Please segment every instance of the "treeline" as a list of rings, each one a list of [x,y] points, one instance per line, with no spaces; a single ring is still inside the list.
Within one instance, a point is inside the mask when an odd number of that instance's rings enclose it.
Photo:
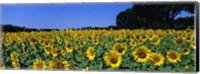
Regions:
[[[4,32],[20,32],[24,31],[25,32],[38,31],[47,31],[56,30],[60,30],[58,29],[39,29],[31,28],[21,27],[9,24],[3,24],[5,25],[1,24],[1,31]]]
[[[5,25],[1,25],[1,28],[2,32],[25,32],[38,31],[53,31],[54,30],[58,31],[61,29],[38,29],[32,28],[20,27],[15,25],[7,24],[3,24]],[[88,30],[86,29],[96,30],[107,29],[105,30],[114,29],[119,29],[121,28],[116,26],[102,27],[92,27],[88,26],[90,27],[75,28],[71,28],[69,29],[76,30]],[[65,28],[64,30],[66,30]]]
[[[130,8],[125,9],[125,10],[120,12],[116,17],[116,23],[118,27],[125,28],[129,28],[133,29],[144,28],[163,29],[184,29],[190,27],[190,28],[194,28],[194,18],[193,16],[189,17],[180,18],[176,19],[177,16],[183,11],[184,11],[188,13],[193,14],[195,13],[194,6],[196,4],[192,3],[189,3],[190,2],[186,3],[174,3],[168,4],[156,3],[152,4],[146,3],[142,3],[132,4],[134,5]]]

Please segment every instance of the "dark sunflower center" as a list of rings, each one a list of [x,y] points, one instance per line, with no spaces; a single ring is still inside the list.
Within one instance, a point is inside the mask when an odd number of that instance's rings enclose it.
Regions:
[[[89,37],[90,40],[93,38]]]
[[[184,49],[183,52],[188,52],[188,50],[186,49]]]
[[[93,56],[94,55],[94,51],[92,50],[90,50],[90,55]]]
[[[77,47],[77,51],[81,51],[81,48],[79,47]]]
[[[144,36],[141,38],[146,39],[146,37]]]
[[[171,53],[170,56],[172,59],[176,59],[178,57],[174,54],[176,53]]]
[[[127,38],[129,39],[130,37],[128,34]]]
[[[187,40],[190,40],[192,38],[188,37],[187,36]]]
[[[64,64],[63,66],[62,62],[57,62],[57,69],[64,69]]]
[[[138,55],[140,58],[145,58],[146,57],[146,53],[142,51],[140,51],[139,50]]]
[[[190,33],[190,30],[185,31],[188,33]]]
[[[131,35],[131,39],[134,39],[133,35],[132,37]]]
[[[43,66],[42,62],[41,62],[37,64],[37,68],[40,69],[44,68],[43,67]]]
[[[137,34],[136,39],[139,39],[139,35],[138,36]]]
[[[73,46],[69,44],[68,43],[67,47],[70,48]]]
[[[182,44],[182,40],[180,39],[179,38],[176,42],[180,44],[181,42]]]
[[[110,62],[114,64],[116,64],[118,60],[118,58],[114,56],[113,55],[110,59]]]
[[[49,51],[50,51],[50,47],[46,47],[46,50]]]
[[[135,45],[135,42],[133,40],[132,44]]]
[[[157,42],[158,41],[157,38],[155,38],[151,41],[153,42]]]
[[[154,62],[159,62],[160,60],[160,58],[158,57],[154,57]]]
[[[13,58],[16,59],[19,57],[17,55],[13,55]]]
[[[150,35],[148,36],[151,38],[154,36]]]
[[[124,49],[121,45],[117,45],[116,48],[118,52],[122,53],[124,50]]]

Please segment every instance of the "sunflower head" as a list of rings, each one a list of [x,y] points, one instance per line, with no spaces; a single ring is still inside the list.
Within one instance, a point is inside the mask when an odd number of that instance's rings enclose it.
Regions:
[[[81,49],[82,45],[78,44],[77,44],[75,48],[76,48],[76,51],[80,54],[82,54],[82,47]]]
[[[14,51],[12,53],[11,51],[10,57],[11,55],[11,60],[14,62],[19,62],[18,55],[18,53]]]
[[[177,51],[173,50],[169,50],[166,55],[166,57],[170,63],[178,63],[176,62],[181,61],[181,56]]]
[[[151,54],[150,58],[151,56],[150,61],[151,63],[156,66],[160,66],[164,64],[165,59],[164,56],[158,53],[151,53]]]
[[[51,51],[52,47],[51,45],[45,45],[44,48],[45,54],[49,55]]]
[[[183,38],[181,37],[177,37],[179,38],[173,38],[174,43],[175,43],[179,45],[183,43]]]
[[[15,70],[16,69],[20,69],[20,65],[19,62],[12,62],[12,64]]]
[[[62,57],[63,56],[67,55],[66,54],[66,50],[62,49],[61,50]]]
[[[123,55],[125,54],[126,50],[126,43],[116,43],[113,47],[113,49]]]
[[[117,41],[121,39],[123,37],[121,35],[117,34],[113,37],[115,37],[115,41]]]
[[[96,55],[96,53],[93,47],[90,47],[88,48],[86,54],[87,52],[87,56],[89,60],[94,60],[94,59]]]
[[[99,37],[98,36],[94,36],[92,39],[92,42],[97,45],[99,43],[98,40]]]
[[[182,38],[184,39],[183,40],[187,42],[192,42],[194,37],[192,36],[186,36]]]
[[[137,40],[138,45],[139,44],[143,44],[144,43],[143,39],[138,39],[140,40]]]
[[[50,70],[69,70],[70,66],[71,65],[67,62],[69,61],[63,61],[57,58],[52,59],[54,60],[49,61],[49,62],[48,66]]]
[[[139,47],[134,50],[133,49],[132,56],[135,58],[133,59],[140,63],[146,63],[150,58],[150,56],[151,50],[145,46],[141,46]]]
[[[68,53],[72,53],[73,49],[73,45],[71,43],[67,43],[66,46],[66,50]]]
[[[135,40],[131,40],[130,43],[131,46],[134,47],[138,44],[137,43]]]
[[[155,45],[159,45],[160,41],[160,37],[158,35],[154,35],[152,36],[154,37],[150,38],[150,42]]]
[[[117,51],[112,50],[108,52],[107,52],[104,57],[104,60],[107,66],[111,66],[113,68],[119,68],[122,62],[122,55],[117,52]]]
[[[134,34],[134,38],[137,40],[141,39],[141,35],[140,34],[136,34],[135,36]]]
[[[36,60],[33,64],[32,68],[36,70],[45,70],[46,68],[47,67],[45,62],[41,59],[36,59]]]
[[[190,53],[190,49],[186,48],[183,48],[182,51],[184,55],[188,55]]]
[[[65,70],[69,70],[70,68],[70,63],[69,65],[68,61],[63,61],[62,63],[64,66]]]
[[[148,36],[145,34],[144,33],[141,37],[142,40],[144,41],[148,39]]]
[[[188,28],[184,31],[185,34],[189,34],[195,31],[191,30],[193,29]]]
[[[56,47],[50,50],[52,51],[50,52],[53,57],[56,57],[58,54],[58,48]]]
[[[190,45],[195,51],[196,47],[194,42],[191,42]]]

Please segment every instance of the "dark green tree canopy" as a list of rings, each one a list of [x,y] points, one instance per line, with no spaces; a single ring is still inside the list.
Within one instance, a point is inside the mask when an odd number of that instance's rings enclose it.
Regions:
[[[131,7],[133,8],[126,9],[126,10],[119,13],[116,18],[117,18],[116,23],[118,27],[129,28],[155,28],[159,26],[165,28],[174,28],[175,24],[175,18],[181,11],[185,11],[190,13],[194,13],[194,3],[192,4],[135,4]],[[188,25],[192,24],[193,25],[192,23],[188,23]]]

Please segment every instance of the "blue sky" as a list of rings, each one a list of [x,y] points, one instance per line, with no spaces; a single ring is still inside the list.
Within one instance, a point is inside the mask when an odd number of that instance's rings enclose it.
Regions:
[[[131,7],[133,5],[130,3],[93,3],[91,4],[85,3],[79,4],[81,3],[77,3],[73,4],[12,4],[2,5],[2,23],[5,24],[12,24],[23,27],[34,28],[48,28],[55,29],[78,28],[90,26],[95,27],[106,27],[110,25],[115,25],[116,19],[116,15],[120,12],[126,9]],[[189,14],[185,12],[182,12],[181,14],[176,17],[181,17],[190,16],[193,14]]]

